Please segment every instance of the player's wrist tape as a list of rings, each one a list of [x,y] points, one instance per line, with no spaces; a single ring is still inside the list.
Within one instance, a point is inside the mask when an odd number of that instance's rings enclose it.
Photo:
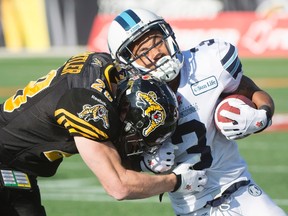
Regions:
[[[177,191],[180,187],[182,183],[182,179],[181,174],[178,174],[172,173],[176,175],[176,183],[174,188],[173,191],[170,192],[174,192]]]
[[[270,107],[266,105],[263,105],[259,107],[259,111],[261,109],[266,111],[267,122],[264,128],[254,133],[258,133],[264,130],[268,127],[271,126],[272,122],[272,111]]]
[[[267,120],[269,120],[267,122],[271,121],[272,117],[272,111],[270,107],[266,105],[262,105],[264,106],[259,107],[259,109],[262,109],[266,111]]]

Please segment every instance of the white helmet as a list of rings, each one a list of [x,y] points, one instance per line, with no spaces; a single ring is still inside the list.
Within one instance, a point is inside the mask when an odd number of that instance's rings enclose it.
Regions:
[[[140,71],[143,74],[149,73],[156,77],[168,82],[174,79],[178,75],[183,63],[183,57],[175,38],[174,33],[169,24],[161,17],[147,10],[141,9],[128,9],[117,16],[111,23],[108,33],[108,46],[111,56],[123,67],[127,70],[134,72]],[[156,29],[163,33],[163,40],[168,48],[170,56],[165,56],[158,60],[154,66],[156,68],[149,69],[139,65],[135,62],[139,57],[132,54],[132,51],[129,49],[130,45],[146,33]],[[145,53],[140,56],[144,55],[158,44],[152,47]]]

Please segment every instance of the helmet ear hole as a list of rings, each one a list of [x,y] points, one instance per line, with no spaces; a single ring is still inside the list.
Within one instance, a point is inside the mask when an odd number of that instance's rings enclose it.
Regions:
[[[141,120],[136,123],[136,128],[142,128],[144,125],[143,121]]]

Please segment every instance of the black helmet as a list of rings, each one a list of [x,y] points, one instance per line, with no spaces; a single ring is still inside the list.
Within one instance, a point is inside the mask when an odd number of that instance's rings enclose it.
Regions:
[[[175,94],[173,92],[164,81],[156,79],[149,75],[136,75],[126,79],[119,84],[117,92],[117,97],[120,116],[122,115],[123,125],[121,147],[124,143],[125,154],[128,156],[137,155],[143,152],[152,153],[167,139],[173,134],[177,126],[178,114],[178,105]]]

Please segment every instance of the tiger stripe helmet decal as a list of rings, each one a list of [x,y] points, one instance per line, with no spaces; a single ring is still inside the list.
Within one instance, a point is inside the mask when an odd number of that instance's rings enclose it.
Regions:
[[[146,137],[157,128],[165,123],[166,115],[165,109],[155,100],[157,100],[157,96],[155,92],[151,91],[147,93],[142,92],[138,90],[137,95],[137,96],[140,100],[138,101],[136,105],[140,108],[141,108],[143,112],[142,117],[148,116],[149,118],[149,125],[143,130],[142,134]]]

